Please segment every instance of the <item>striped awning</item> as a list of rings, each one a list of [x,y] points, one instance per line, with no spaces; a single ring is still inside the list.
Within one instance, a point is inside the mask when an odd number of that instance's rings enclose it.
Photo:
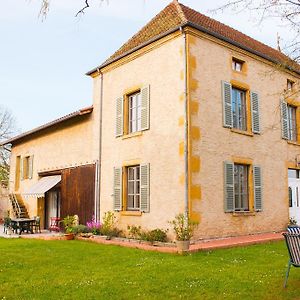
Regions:
[[[61,175],[56,175],[54,176],[47,176],[43,177],[36,183],[29,188],[30,189],[23,193],[21,195],[28,196],[43,197],[46,191],[47,192],[48,191],[56,185],[61,181]]]

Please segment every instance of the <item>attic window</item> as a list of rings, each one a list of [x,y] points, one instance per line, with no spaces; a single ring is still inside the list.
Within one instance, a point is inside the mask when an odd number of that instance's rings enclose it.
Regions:
[[[243,71],[243,66],[245,62],[239,59],[233,57],[232,60],[232,68],[234,71],[241,72]]]
[[[287,90],[290,91],[293,89],[294,85],[294,81],[287,79]]]

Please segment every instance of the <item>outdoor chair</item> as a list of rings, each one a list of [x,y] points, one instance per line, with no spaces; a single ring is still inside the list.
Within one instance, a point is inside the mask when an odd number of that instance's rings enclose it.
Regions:
[[[289,274],[291,266],[298,267],[300,267],[300,234],[290,233],[283,233],[283,235],[285,239],[289,254],[289,258],[287,270],[285,279],[284,283],[284,287],[286,287]]]
[[[40,217],[38,216],[36,216],[34,217],[35,221],[32,225],[32,231],[33,229],[35,233],[37,232],[41,233],[40,222]]]
[[[52,231],[58,231],[56,232],[60,231],[60,220],[61,222],[60,218],[55,217],[51,217],[50,220],[50,224],[49,229],[50,233]]]
[[[3,226],[4,224],[3,232],[7,234],[8,231],[11,226],[11,219],[9,217],[5,217],[7,218],[4,218],[4,222]]]
[[[300,227],[296,225],[292,226],[288,226],[287,229],[288,233],[300,234]]]

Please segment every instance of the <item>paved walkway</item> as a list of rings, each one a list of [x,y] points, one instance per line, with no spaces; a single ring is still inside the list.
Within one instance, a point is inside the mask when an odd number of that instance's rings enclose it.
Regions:
[[[0,237],[7,238],[25,238],[40,239],[49,240],[58,239],[62,239],[62,237],[61,233],[54,232],[50,232],[47,230],[41,230],[41,233],[33,233],[35,234],[27,233],[25,232],[20,235],[13,233],[10,235],[4,233],[4,228],[2,224],[0,226]]]

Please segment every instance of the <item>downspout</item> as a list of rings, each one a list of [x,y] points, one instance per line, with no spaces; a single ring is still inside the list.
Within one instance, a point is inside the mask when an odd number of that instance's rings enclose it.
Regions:
[[[99,67],[97,70],[100,75],[100,97],[99,116],[99,153],[97,165],[96,170],[97,168],[96,176],[97,174],[97,199],[96,204],[95,217],[97,221],[100,221],[101,216],[100,211],[101,190],[100,184],[101,185],[100,179],[101,181],[101,176],[102,148],[102,114],[103,94],[103,74],[100,70]]]
[[[189,177],[188,170],[189,172],[188,151],[188,125],[189,127],[188,120],[189,120],[188,115],[188,85],[187,80],[188,82],[187,65],[187,47],[186,34],[183,29],[184,28],[180,27],[180,31],[183,35],[183,39],[184,43],[183,47],[184,67],[184,214],[186,218],[187,219],[189,215]]]

